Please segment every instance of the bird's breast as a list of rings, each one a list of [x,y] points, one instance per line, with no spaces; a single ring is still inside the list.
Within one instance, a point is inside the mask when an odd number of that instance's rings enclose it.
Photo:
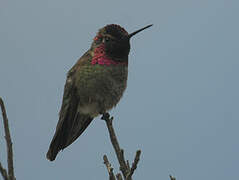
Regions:
[[[87,112],[92,110],[105,111],[110,109],[116,105],[119,101],[122,96],[125,89],[126,89],[128,70],[127,66],[123,65],[110,65],[110,66],[95,64],[97,65],[92,65],[82,66],[78,71],[76,77],[76,85],[79,98],[80,102],[80,106],[82,106],[81,111]]]

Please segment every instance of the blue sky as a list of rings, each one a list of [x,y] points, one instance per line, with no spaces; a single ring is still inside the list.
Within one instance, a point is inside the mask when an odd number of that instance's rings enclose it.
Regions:
[[[239,145],[238,137],[239,117],[239,86],[238,82],[239,72],[239,35],[238,10],[239,2],[235,0],[182,0],[158,1],[154,0],[142,1],[107,1],[46,0],[36,1],[29,0],[15,1],[0,0],[0,95],[5,101],[9,119],[14,146],[14,158],[16,175],[17,179],[90,179],[107,179],[107,172],[103,164],[102,156],[106,154],[117,172],[118,166],[108,135],[105,123],[97,118],[80,138],[72,145],[59,154],[56,161],[52,162],[47,161],[45,156],[56,125],[64,87],[66,73],[72,67],[76,61],[90,46],[92,40],[99,28],[112,23],[121,24],[129,33],[153,22],[154,26],[131,39],[128,87],[123,98],[116,108],[110,112],[115,117],[114,124],[121,146],[125,149],[126,157],[132,160],[137,149],[142,149],[142,157],[139,165],[134,175],[134,179],[168,179],[169,174],[175,175],[179,179],[189,180],[214,179],[220,180],[231,179],[238,179]],[[6,164],[5,149],[1,147],[0,160]],[[4,146],[4,133],[0,131],[0,147]]]

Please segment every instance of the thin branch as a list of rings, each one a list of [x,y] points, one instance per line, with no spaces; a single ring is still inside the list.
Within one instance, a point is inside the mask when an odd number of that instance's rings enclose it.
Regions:
[[[120,165],[120,169],[122,172],[124,177],[126,178],[126,177],[128,173],[127,165],[124,159],[123,153],[121,152],[123,152],[120,147],[115,133],[114,130],[112,122],[113,118],[112,116],[110,119],[110,115],[107,113],[106,113],[100,118],[104,120],[105,120],[110,136],[111,141],[114,148],[115,152],[117,156],[118,161]]]
[[[176,180],[176,178],[170,175],[169,174],[170,180]]]
[[[7,153],[8,159],[7,157],[8,171],[8,179],[11,180],[15,180],[14,172],[13,161],[13,156],[12,143],[10,133],[8,122],[8,120],[5,108],[4,103],[1,97],[0,100],[0,104],[2,112],[3,121],[5,133],[5,137],[7,146]]]
[[[125,170],[126,168],[128,172],[129,169],[127,165],[127,162],[125,161],[124,150],[122,149],[120,150],[121,154],[122,161],[123,161],[125,165]],[[112,118],[112,120],[113,120],[113,119]],[[112,126],[113,128],[113,125]],[[120,147],[119,146],[119,148],[120,148]]]
[[[124,155],[124,150],[120,148],[115,132],[113,127],[112,120],[113,122],[113,117],[110,118],[110,117],[109,113],[104,113],[101,119],[105,120],[109,133],[112,145],[113,145],[115,152],[117,156],[118,161],[120,165],[120,169],[123,175],[125,180],[132,180],[132,176],[137,167],[138,161],[139,163],[141,151],[139,149],[136,153],[134,161],[132,164],[132,165],[131,169],[129,163],[128,159],[126,162]],[[120,173],[116,175],[117,180],[121,180],[123,179]]]
[[[138,163],[140,159],[141,152],[139,149],[136,153],[134,161],[131,168],[132,175],[135,170],[136,170],[137,166]]]
[[[137,167],[137,165],[140,159],[141,152],[139,149],[136,153],[134,161],[132,164],[132,166],[130,170],[130,172],[127,176],[126,180],[129,180],[132,176]]]
[[[127,168],[130,169],[129,159],[128,161],[127,159]]]
[[[2,177],[5,179],[3,180],[8,180],[8,177],[6,169],[5,170],[0,162],[0,171],[2,175]]]
[[[113,172],[113,168],[111,166],[111,164],[110,164],[106,155],[103,156],[104,163],[108,171],[109,175],[109,180],[116,180],[115,177],[114,173]]]
[[[116,176],[117,180],[123,180],[122,176],[119,172]]]

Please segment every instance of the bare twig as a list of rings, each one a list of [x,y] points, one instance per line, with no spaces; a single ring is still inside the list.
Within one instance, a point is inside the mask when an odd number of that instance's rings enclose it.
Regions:
[[[119,172],[116,176],[117,180],[123,180],[122,176]]]
[[[108,171],[109,175],[109,180],[116,180],[115,177],[114,173],[113,172],[113,168],[111,166],[111,164],[110,164],[106,155],[103,156],[104,163]]]
[[[120,170],[122,173],[125,180],[132,180],[132,176],[136,168],[140,158],[141,151],[139,149],[136,153],[136,155],[133,163],[131,169],[129,163],[128,159],[126,162],[124,155],[124,150],[120,148],[115,132],[113,127],[112,120],[113,122],[113,117],[110,118],[110,116],[108,113],[104,113],[101,119],[105,120],[109,133],[112,145],[113,145],[118,161],[120,165]],[[117,180],[123,180],[123,179],[120,173],[116,175]]]
[[[130,169],[129,159],[128,161],[127,159],[127,168]]]
[[[103,120],[105,120],[109,133],[111,142],[115,151],[120,167],[120,172],[121,170],[122,174],[120,173],[116,174],[116,176],[114,176],[113,169],[111,166],[111,165],[108,160],[106,155],[105,154],[103,158],[104,160],[104,164],[106,165],[109,175],[109,179],[112,180],[132,180],[132,176],[137,168],[138,163],[139,163],[141,152],[141,150],[137,150],[135,156],[134,160],[131,167],[130,168],[130,164],[128,160],[125,160],[124,154],[124,150],[120,148],[113,126],[112,121],[113,121],[113,117],[110,117],[109,113],[104,113],[102,117],[100,118]],[[170,175],[170,180],[176,180],[176,178]],[[123,173],[123,178],[122,176]]]
[[[13,161],[13,156],[12,143],[10,133],[8,122],[8,120],[5,108],[4,103],[1,97],[0,99],[0,104],[2,112],[3,121],[5,133],[5,137],[7,146],[7,154],[8,158],[7,156],[8,172],[8,180],[15,180],[14,172]],[[1,173],[3,177],[6,177],[6,173],[5,173],[4,169],[1,169]]]
[[[132,164],[132,166],[128,175],[127,176],[126,180],[129,180],[132,176],[137,167],[138,161],[139,163],[141,151],[139,149],[136,153],[134,161]]]
[[[170,180],[176,180],[176,178],[170,175],[169,174]]]
[[[128,170],[129,170],[127,166],[127,162],[125,161],[124,150],[122,149],[120,149],[121,156],[122,160],[124,163],[125,169]],[[112,118],[112,120],[113,120],[113,119]],[[113,128],[113,125],[112,126]],[[119,148],[120,148],[120,147],[119,146]]]
[[[5,179],[3,180],[8,180],[8,177],[6,169],[5,170],[0,162],[0,171],[2,175],[2,177]]]
[[[114,148],[115,152],[117,156],[118,161],[120,165],[120,169],[122,172],[124,177],[126,178],[128,172],[126,163],[124,159],[123,153],[121,152],[123,152],[120,147],[115,133],[114,130],[112,122],[113,118],[112,116],[110,119],[110,115],[107,113],[103,114],[103,115],[101,119],[105,120],[110,136],[111,141]]]

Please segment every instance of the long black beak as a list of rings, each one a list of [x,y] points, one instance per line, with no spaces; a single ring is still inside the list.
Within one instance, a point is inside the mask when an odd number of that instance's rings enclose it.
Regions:
[[[134,32],[129,34],[128,37],[129,39],[136,34],[152,26],[154,24],[150,24],[152,25],[149,25],[138,30]]]

